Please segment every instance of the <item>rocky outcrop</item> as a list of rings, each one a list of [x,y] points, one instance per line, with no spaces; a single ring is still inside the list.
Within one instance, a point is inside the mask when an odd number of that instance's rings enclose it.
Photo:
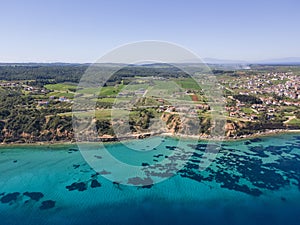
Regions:
[[[161,120],[165,122],[166,126],[166,132],[174,134],[178,133],[182,128],[182,124],[181,120],[179,116],[175,114],[164,113],[161,117]]]

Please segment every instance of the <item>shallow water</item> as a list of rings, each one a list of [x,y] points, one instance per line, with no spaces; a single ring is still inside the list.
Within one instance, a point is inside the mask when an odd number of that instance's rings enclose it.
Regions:
[[[184,141],[180,144],[176,139],[166,138],[152,138],[142,142],[133,141],[122,144],[106,144],[106,150],[118,160],[140,168],[148,177],[147,181],[142,179],[133,182],[131,178],[137,177],[134,171],[121,171],[117,165],[107,165],[103,149],[93,145],[85,145],[82,150],[88,150],[90,155],[82,154],[75,145],[53,146],[17,146],[0,148],[0,224],[50,224],[154,224],[294,224],[299,224],[298,215],[300,208],[300,135],[291,134],[229,142],[223,142],[220,149],[214,144],[210,144],[213,153],[204,154],[207,144],[203,142]],[[204,168],[201,162],[211,159],[212,154],[214,159],[208,167]],[[133,145],[141,151],[131,150]],[[171,178],[164,177],[167,171]],[[125,180],[119,180],[122,175]]]

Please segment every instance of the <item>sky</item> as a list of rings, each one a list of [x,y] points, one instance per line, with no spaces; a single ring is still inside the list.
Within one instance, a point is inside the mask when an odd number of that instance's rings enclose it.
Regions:
[[[159,40],[174,43],[184,47],[194,52],[202,58],[210,58],[240,60],[256,60],[291,57],[300,57],[300,0],[294,0],[197,0],[101,0],[25,0],[0,0],[0,62],[75,62],[79,63],[94,62],[107,52],[121,45],[133,42],[147,40]]]

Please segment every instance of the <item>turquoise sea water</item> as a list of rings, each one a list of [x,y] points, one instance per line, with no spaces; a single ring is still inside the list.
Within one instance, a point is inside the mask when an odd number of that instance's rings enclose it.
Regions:
[[[119,160],[135,166],[142,166],[148,173],[148,180],[138,179],[132,182],[128,176],[128,182],[131,186],[125,185],[118,180],[113,181],[114,174],[117,167],[112,166],[94,170],[86,161],[76,145],[48,146],[24,146],[4,147],[0,148],[0,225],[22,224],[26,225],[45,224],[53,225],[116,224],[265,224],[299,224],[300,200],[300,134],[286,134],[231,142],[223,142],[216,157],[206,169],[201,169],[201,161],[208,157],[204,153],[207,146],[205,142],[198,142],[184,141],[178,148],[178,141],[171,138],[151,138],[141,144],[136,141],[130,141],[127,145],[117,144],[110,144],[105,147],[109,153]],[[87,147],[92,151],[93,163],[105,164],[101,150],[92,145]],[[157,178],[168,173],[174,176],[156,183]],[[154,165],[160,165],[165,159],[170,160],[173,164],[166,162],[164,166],[150,167]],[[139,147],[141,151],[129,150],[131,144]],[[189,158],[176,157],[182,150]],[[157,146],[149,151],[145,148],[155,142]],[[184,167],[172,167],[176,163]],[[137,186],[132,186],[134,182]]]

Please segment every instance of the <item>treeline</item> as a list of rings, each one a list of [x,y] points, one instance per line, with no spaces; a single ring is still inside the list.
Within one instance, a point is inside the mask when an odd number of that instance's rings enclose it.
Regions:
[[[88,68],[88,65],[82,65],[78,64],[74,65],[59,65],[53,64],[31,65],[21,64],[23,65],[4,65],[0,66],[0,80],[14,81],[15,80],[33,80],[35,83],[31,85],[42,85],[50,83],[54,83],[71,82],[78,83],[85,72]],[[127,66],[119,70],[112,75],[108,80],[106,85],[114,85],[121,82],[123,80],[130,79],[136,76],[145,77],[149,77],[149,76],[170,78],[183,77],[187,77],[188,75],[180,69],[173,66],[166,66],[156,67],[146,66],[137,66]],[[100,66],[100,70],[109,71],[110,65],[104,65]]]
[[[69,82],[79,82],[80,78],[84,73],[87,68],[87,65],[53,65],[49,64],[43,65],[30,65],[26,66],[26,65],[12,65],[0,66],[0,80],[5,80],[9,81],[16,80],[34,80],[42,83],[46,83],[52,80],[54,83]]]
[[[135,65],[131,66],[127,66],[115,72],[107,81],[105,85],[109,86],[113,86],[116,84],[120,84],[122,80],[125,84],[130,83],[132,79],[136,76],[143,77],[156,77],[171,78],[188,77],[189,75],[185,72],[175,66],[167,65],[159,67],[143,66],[138,66]]]

